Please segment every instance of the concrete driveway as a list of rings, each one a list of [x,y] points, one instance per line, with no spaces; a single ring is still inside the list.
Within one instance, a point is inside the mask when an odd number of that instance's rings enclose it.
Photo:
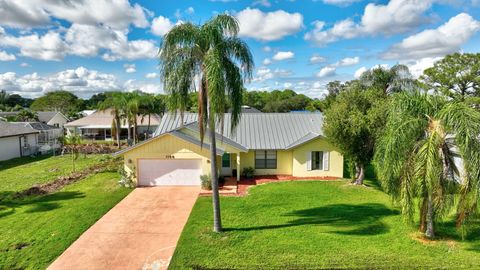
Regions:
[[[173,253],[177,242],[200,191],[200,187],[165,186],[163,187],[137,188],[112,209],[84,233],[58,258],[47,268],[52,270],[63,269],[75,270],[84,269],[166,269]]]

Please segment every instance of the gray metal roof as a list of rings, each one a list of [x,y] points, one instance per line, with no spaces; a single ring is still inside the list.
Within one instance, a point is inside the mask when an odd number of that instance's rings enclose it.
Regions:
[[[323,117],[321,113],[253,113],[243,114],[239,123],[235,130],[230,131],[231,114],[227,113],[225,115],[223,135],[227,138],[243,146],[248,149],[289,149],[304,143],[319,136],[323,136],[322,128],[323,124]],[[157,136],[179,128],[182,126],[180,114],[173,114],[169,113],[163,117],[154,135]],[[183,126],[191,125],[192,123],[196,123],[198,114],[194,113],[184,113]],[[216,132],[221,133],[220,127],[217,123]]]
[[[37,112],[38,118],[38,119],[40,122],[44,122],[46,123],[50,121],[58,112],[52,111],[47,111],[43,112]]]
[[[3,137],[8,137],[26,134],[40,133],[36,130],[35,130],[28,125],[28,123],[12,123],[1,121],[0,122],[0,138]]]

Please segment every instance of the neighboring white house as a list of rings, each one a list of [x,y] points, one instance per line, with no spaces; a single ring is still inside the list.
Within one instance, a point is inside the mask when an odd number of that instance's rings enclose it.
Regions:
[[[28,126],[23,123],[12,123],[0,121],[0,160],[6,160],[18,157],[27,156],[37,153],[38,148],[37,143],[39,131],[35,130]]]
[[[102,111],[97,111],[84,117],[68,123],[64,125],[68,134],[74,133],[75,134],[79,134],[83,139],[104,140],[108,141],[112,140],[111,130],[113,121],[113,116],[110,109]],[[149,138],[157,128],[160,122],[161,117],[156,114],[152,114],[149,121],[148,116],[137,116],[138,133],[141,138]],[[127,139],[128,130],[126,121],[122,121],[120,138],[123,139]]]
[[[61,148],[61,138],[64,134],[63,128],[50,125],[40,122],[23,122],[22,124],[28,127],[39,132],[37,139],[37,151],[42,154],[49,153],[53,150],[57,150]]]
[[[60,112],[51,111],[48,111],[44,112],[37,112],[39,122],[52,126],[57,127],[63,128],[65,124],[69,122],[70,120],[64,115]]]

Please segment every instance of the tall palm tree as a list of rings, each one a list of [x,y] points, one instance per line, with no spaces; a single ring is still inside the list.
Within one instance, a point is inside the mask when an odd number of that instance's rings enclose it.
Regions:
[[[382,184],[386,191],[395,199],[401,203],[402,209],[408,220],[412,222],[415,209],[415,202],[419,199],[420,229],[428,237],[432,239],[435,235],[435,221],[448,213],[454,205],[454,199],[458,198],[457,213],[457,226],[462,227],[475,212],[479,210],[478,205],[480,201],[480,112],[461,102],[449,101],[444,97],[415,92],[413,93],[399,93],[394,95],[389,110],[386,127],[377,144],[374,161]]]
[[[132,139],[134,144],[136,144],[138,137],[137,131],[138,129],[138,124],[137,117],[140,113],[140,108],[141,96],[139,91],[135,91],[124,94],[125,106],[123,111],[128,130],[128,140]],[[133,132],[131,131],[133,127]]]
[[[227,103],[231,106],[231,129],[235,128],[240,119],[244,79],[251,79],[254,66],[253,58],[247,44],[238,38],[239,26],[237,20],[230,15],[222,14],[214,17],[201,26],[190,23],[186,23],[176,26],[168,33],[164,37],[159,55],[161,63],[161,72],[165,90],[170,94],[169,105],[171,110],[179,110],[183,119],[183,112],[187,109],[189,98],[189,93],[198,88],[198,113],[200,136],[202,143],[207,125],[210,140],[213,213],[214,217],[214,232],[222,231],[220,212],[220,206],[218,188],[215,130],[217,120],[223,133],[224,114]],[[197,88],[195,82],[197,77]]]
[[[119,150],[121,148],[120,141],[121,124],[122,118],[122,113],[124,109],[125,105],[125,101],[123,97],[124,94],[121,92],[113,92],[107,94],[107,98],[103,102],[99,104],[99,109],[103,111],[109,109],[113,117],[112,121],[112,125],[111,132],[113,136],[115,134],[116,141]]]
[[[411,74],[407,66],[398,64],[389,69],[385,67],[379,66],[369,70],[365,71],[360,77],[360,81],[365,85],[369,87],[374,87],[378,89],[383,89],[384,93],[387,94],[413,89],[416,83],[416,81]]]

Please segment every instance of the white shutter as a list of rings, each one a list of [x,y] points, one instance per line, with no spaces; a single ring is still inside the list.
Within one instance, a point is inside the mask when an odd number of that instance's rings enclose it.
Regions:
[[[312,152],[307,152],[307,160],[306,158],[307,164],[306,163],[307,167],[307,171],[311,171],[312,169],[312,162],[311,158],[312,156]]]
[[[327,151],[323,152],[323,169],[324,171],[328,171],[329,169],[329,153],[330,152]]]

